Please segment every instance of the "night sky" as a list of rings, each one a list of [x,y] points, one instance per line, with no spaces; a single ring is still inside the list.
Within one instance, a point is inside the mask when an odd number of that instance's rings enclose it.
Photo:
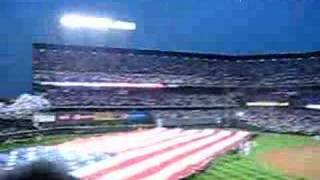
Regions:
[[[236,54],[305,51],[320,50],[320,0],[314,0],[76,0],[0,0],[0,97],[13,97],[25,92],[31,92],[31,62],[32,58],[31,45],[34,42],[102,46],[154,49],[178,51],[188,51]],[[101,32],[78,30],[72,30],[61,27],[58,20],[65,13],[77,13],[98,16],[110,17],[116,19],[136,22],[138,28],[133,32],[117,31]]]

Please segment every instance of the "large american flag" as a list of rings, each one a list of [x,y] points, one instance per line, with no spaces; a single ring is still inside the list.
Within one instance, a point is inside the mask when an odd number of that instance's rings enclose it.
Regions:
[[[118,154],[112,158],[108,159],[83,167],[71,172],[73,176],[88,180],[90,179],[135,180],[145,179],[156,180],[172,180],[184,178],[206,167],[207,164],[215,158],[222,155],[231,150],[238,147],[247,140],[252,135],[248,132],[242,131],[215,129],[189,130],[178,129],[155,128],[155,129],[109,135],[94,138],[82,139],[66,143],[59,147],[63,148],[82,149],[82,151],[94,151]]]
[[[249,139],[251,135],[249,132],[243,131],[216,129],[186,130],[177,128],[173,129],[159,128],[154,129],[140,130],[131,132],[113,133],[105,135],[87,138],[81,138],[51,147],[35,147],[24,149],[20,149],[10,152],[7,162],[2,166],[5,168],[13,168],[13,166],[26,163],[41,158],[46,158],[50,160],[59,161],[59,163],[64,163],[70,174],[81,179],[86,180],[110,179],[115,180],[138,180],[143,179],[158,180],[174,180],[183,178],[195,173],[203,169],[213,160],[229,151],[238,147]]]

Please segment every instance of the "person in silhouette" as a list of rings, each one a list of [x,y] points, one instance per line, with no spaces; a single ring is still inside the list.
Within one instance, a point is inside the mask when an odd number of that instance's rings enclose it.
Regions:
[[[42,160],[40,161],[34,162],[28,165],[20,167],[15,168],[14,170],[9,171],[5,171],[0,174],[0,180],[76,180],[78,179],[68,174],[64,168],[58,164],[53,163],[46,161]]]

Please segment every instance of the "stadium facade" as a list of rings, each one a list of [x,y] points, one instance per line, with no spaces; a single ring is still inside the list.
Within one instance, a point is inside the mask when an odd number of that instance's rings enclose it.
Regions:
[[[320,111],[306,108],[307,106],[320,104],[320,52],[281,54],[239,55],[225,55],[128,49],[46,44],[33,44],[33,89],[35,94],[43,94],[54,106],[56,111],[79,111],[83,112],[102,111],[110,111],[123,112],[137,109],[150,112],[157,119],[162,119],[165,126],[187,126],[191,125],[248,128],[267,131],[312,134],[318,134],[320,130]]]

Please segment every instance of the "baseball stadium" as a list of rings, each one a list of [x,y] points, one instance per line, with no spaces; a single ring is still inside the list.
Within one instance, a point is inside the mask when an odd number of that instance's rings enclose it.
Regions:
[[[320,180],[320,50],[300,51],[245,53],[238,54],[210,51],[206,52],[190,50],[164,50],[156,48],[125,47],[47,41],[31,42],[30,47],[32,72],[31,91],[12,98],[0,98],[0,179],[27,179],[29,173],[31,179],[134,180],[146,179],[155,180],[302,180]],[[73,28],[89,29],[116,29],[131,31],[139,28],[139,23],[127,22],[99,18],[70,15],[61,18],[60,24]]]

